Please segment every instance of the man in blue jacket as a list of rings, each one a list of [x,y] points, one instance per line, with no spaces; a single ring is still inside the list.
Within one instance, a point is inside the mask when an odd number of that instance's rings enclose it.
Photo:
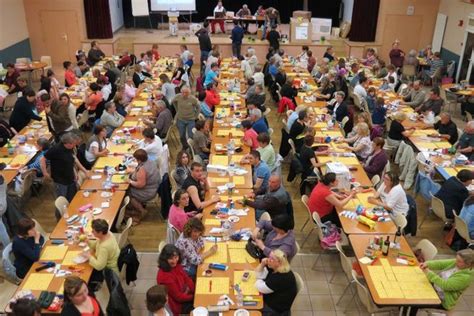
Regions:
[[[238,58],[241,59],[241,46],[245,31],[244,30],[239,24],[237,20],[234,20],[234,27],[232,31],[231,37],[232,43],[232,48],[233,56]]]

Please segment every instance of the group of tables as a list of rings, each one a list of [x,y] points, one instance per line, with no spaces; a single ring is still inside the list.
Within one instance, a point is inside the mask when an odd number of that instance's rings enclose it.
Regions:
[[[109,156],[98,158],[93,167],[90,175],[81,185],[77,193],[70,203],[67,210],[69,218],[76,215],[80,218],[71,224],[67,223],[66,218],[62,217],[49,236],[49,240],[43,246],[39,262],[34,263],[16,291],[15,295],[22,291],[31,291],[36,298],[43,291],[51,291],[59,294],[63,293],[64,274],[55,274],[48,270],[34,271],[45,262],[50,261],[55,263],[69,275],[77,275],[86,281],[90,278],[93,269],[87,262],[77,263],[73,261],[83,250],[86,245],[77,239],[71,240],[67,236],[81,225],[89,239],[95,238],[91,235],[91,223],[93,219],[101,218],[106,220],[111,228],[117,216],[129,186],[127,174],[117,174],[111,177],[113,188],[103,186],[107,178],[103,167],[114,167],[123,162],[127,157],[131,156],[138,141],[142,139],[141,130],[145,127],[143,121],[152,115],[148,108],[147,101],[154,87],[160,83],[157,76],[146,81],[142,92],[133,99],[130,106],[129,113],[121,127],[116,128],[108,142]],[[8,168],[0,172],[9,183],[18,173],[36,154],[36,149],[32,149],[38,137],[51,137],[46,124],[45,112],[41,112],[42,122],[33,121],[9,142],[15,147],[15,154],[8,154],[6,146],[0,149],[1,161],[7,163]],[[85,84],[95,79],[91,77],[84,77],[75,85],[64,91],[72,95],[72,102],[78,107],[83,103],[87,89]],[[158,74],[167,71],[166,61],[171,58],[162,58],[154,65],[153,72]],[[55,314],[61,311],[52,312],[43,309],[41,314]],[[20,136],[25,136],[26,143],[20,145]],[[80,210],[87,207],[85,211]],[[9,307],[4,308],[8,311]]]

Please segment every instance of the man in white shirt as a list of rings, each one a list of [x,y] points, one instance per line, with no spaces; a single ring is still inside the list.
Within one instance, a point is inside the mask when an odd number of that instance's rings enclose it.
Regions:
[[[214,18],[211,22],[211,28],[212,34],[215,34],[215,25],[218,23],[223,34],[224,32],[225,34],[224,19],[226,12],[225,8],[223,6],[221,1],[219,1],[214,9],[213,14],[214,12]]]
[[[389,81],[389,77],[393,77],[394,79],[395,84],[397,83],[398,79],[398,74],[397,74],[395,66],[391,64],[390,64],[386,67],[388,71],[388,72],[387,76],[383,78],[386,79],[388,81]]]
[[[179,55],[184,64],[188,61],[190,52],[187,47],[187,45],[183,44],[181,45],[180,46],[181,54]]]
[[[359,79],[359,83],[355,86],[354,91],[354,93],[358,95],[360,98],[364,98],[364,100],[367,96],[366,86],[368,81],[366,77],[362,77]]]
[[[145,128],[142,133],[144,139],[139,143],[139,147],[147,152],[148,156],[148,159],[152,161],[156,161],[161,154],[163,150],[163,146],[162,141],[160,137],[156,136],[154,131],[153,128]]]

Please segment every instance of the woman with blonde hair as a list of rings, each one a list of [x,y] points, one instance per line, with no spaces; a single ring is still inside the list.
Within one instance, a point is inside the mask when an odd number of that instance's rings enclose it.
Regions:
[[[352,146],[348,145],[341,145],[337,148],[346,148],[354,152],[360,159],[364,160],[371,154],[372,150],[372,142],[370,139],[370,133],[369,128],[367,123],[359,123],[356,127],[357,133],[355,136],[354,142]]]
[[[295,275],[291,270],[289,262],[284,252],[278,249],[272,251],[267,258],[262,259],[261,263],[256,269],[256,274],[257,280],[255,285],[259,292],[263,294],[264,307],[261,314],[265,316],[274,315],[290,315],[291,306],[298,292]]]
[[[344,142],[350,144],[354,143],[356,141],[357,137],[357,128],[359,123],[365,123],[367,124],[369,129],[369,134],[372,129],[372,124],[370,114],[366,112],[362,112],[358,114],[357,113],[357,117],[356,122],[352,130],[352,131],[347,134],[345,139],[341,140],[340,141],[340,142]]]
[[[387,139],[387,143],[389,146],[398,148],[398,147],[403,139],[412,135],[415,129],[413,126],[410,130],[405,130],[405,127],[401,123],[407,119],[407,115],[403,112],[397,112],[393,115],[393,119],[389,131]]]

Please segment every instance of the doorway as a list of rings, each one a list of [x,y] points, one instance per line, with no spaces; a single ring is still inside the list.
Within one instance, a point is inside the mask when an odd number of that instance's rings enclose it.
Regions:
[[[75,51],[81,47],[77,15],[75,11],[63,10],[54,11],[52,10],[45,10],[40,12],[41,25],[45,50],[49,52],[53,64],[57,66],[62,65],[63,61],[69,60],[74,62],[75,58]]]
[[[473,51],[474,45],[474,33],[468,32],[467,31],[466,39],[464,45],[464,49],[461,58],[461,62],[460,69],[458,75],[458,80],[469,80],[472,73],[472,64],[474,61],[472,58]]]

